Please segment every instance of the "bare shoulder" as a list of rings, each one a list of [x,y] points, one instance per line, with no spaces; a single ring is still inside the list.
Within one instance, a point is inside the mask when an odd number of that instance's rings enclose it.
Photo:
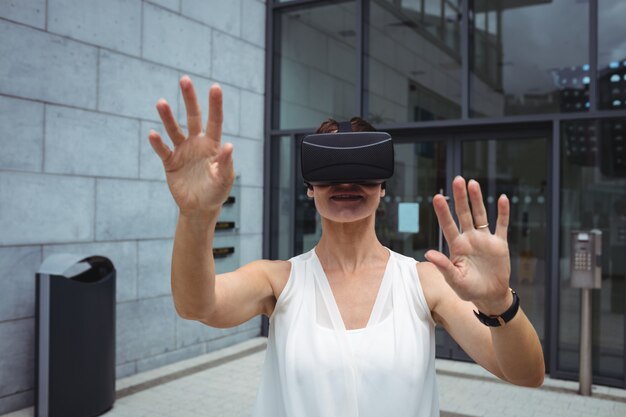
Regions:
[[[262,272],[267,278],[272,288],[276,300],[277,299],[287,283],[291,270],[291,262],[282,260],[258,260],[246,265],[255,268]]]
[[[264,311],[267,317],[271,316],[274,310],[277,300],[287,284],[291,271],[292,264],[288,261],[278,260],[261,260],[253,262],[260,269],[262,269],[272,289],[273,295],[272,299],[268,301],[265,305]]]

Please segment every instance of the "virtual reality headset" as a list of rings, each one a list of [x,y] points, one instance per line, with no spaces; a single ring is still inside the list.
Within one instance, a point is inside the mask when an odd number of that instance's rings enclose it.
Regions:
[[[305,137],[302,142],[301,151],[301,170],[306,185],[316,185],[346,183],[383,183],[394,174],[394,150],[391,136],[385,132],[360,132],[344,131],[351,128],[349,122],[344,122],[337,133],[312,134]]]

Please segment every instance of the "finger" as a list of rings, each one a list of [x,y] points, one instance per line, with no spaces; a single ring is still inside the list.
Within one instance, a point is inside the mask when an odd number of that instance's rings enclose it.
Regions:
[[[222,148],[214,160],[216,163],[217,161],[218,171],[220,176],[225,185],[232,186],[232,181],[233,183],[235,177],[233,160],[232,155],[233,147],[231,143],[226,143]]]
[[[221,139],[223,119],[223,100],[221,87],[217,84],[213,84],[209,93],[209,114],[206,128],[207,136],[219,146]]]
[[[233,161],[232,157],[233,149],[233,145],[230,143],[225,143],[224,145],[218,154],[215,158],[215,162],[219,164],[223,164],[232,163]]]
[[[474,228],[473,220],[469,205],[467,194],[466,185],[464,178],[458,175],[453,182],[453,193],[455,204],[455,211],[459,220],[462,231],[468,231]]]
[[[498,216],[496,228],[496,235],[501,238],[505,240],[507,239],[509,221],[510,211],[509,199],[503,193],[498,200]]]
[[[453,282],[455,278],[456,274],[456,268],[449,258],[443,254],[434,250],[430,250],[425,254],[425,258],[434,265],[442,274],[448,282]]]
[[[483,198],[480,186],[478,182],[472,179],[468,183],[468,190],[470,198],[471,204],[471,209],[473,216],[473,222],[475,226],[485,225],[488,224],[488,218],[485,207],[483,202]],[[489,231],[489,228],[480,229],[480,230]]]
[[[196,136],[200,134],[202,129],[202,117],[200,107],[195,92],[191,79],[186,75],[181,78],[180,83],[182,93],[187,114],[187,123],[190,136]]]
[[[182,143],[185,139],[185,135],[180,128],[173,115],[171,108],[165,99],[160,99],[157,103],[157,110],[159,113],[160,117],[167,132],[174,145],[177,146]]]
[[[436,195],[433,199],[433,204],[438,221],[443,233],[445,238],[449,245],[460,235],[458,228],[453,219],[449,208],[448,203],[445,198],[441,195]]]
[[[156,131],[150,129],[149,137],[149,141],[152,147],[157,154],[161,159],[163,161],[165,161],[171,156],[172,152],[167,145],[165,145],[160,136]]]

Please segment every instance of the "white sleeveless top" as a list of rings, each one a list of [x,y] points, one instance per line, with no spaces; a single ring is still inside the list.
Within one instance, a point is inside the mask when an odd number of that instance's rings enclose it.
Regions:
[[[439,417],[439,409],[434,360],[435,356],[435,341],[434,324],[418,278],[415,260],[392,251],[367,325],[364,329],[346,330],[327,278],[314,249],[289,260],[292,264],[291,273],[271,315],[267,349],[253,417],[379,417],[383,416],[404,417]]]

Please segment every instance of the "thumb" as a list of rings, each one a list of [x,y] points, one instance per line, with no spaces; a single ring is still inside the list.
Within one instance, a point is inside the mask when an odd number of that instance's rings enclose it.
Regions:
[[[426,259],[430,262],[443,274],[447,281],[452,281],[456,273],[456,268],[449,258],[440,252],[434,250],[430,250],[424,255]]]
[[[232,154],[233,152],[233,145],[230,143],[225,143],[221,148],[219,152],[214,161],[218,163],[221,167],[227,168],[233,164]]]

